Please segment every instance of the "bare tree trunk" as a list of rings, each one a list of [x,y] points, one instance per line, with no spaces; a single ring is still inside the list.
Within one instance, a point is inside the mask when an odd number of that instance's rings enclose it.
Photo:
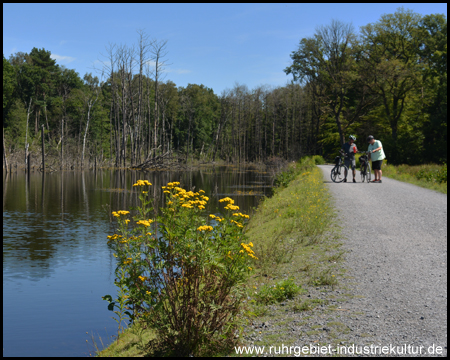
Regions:
[[[92,96],[88,101],[88,108],[87,119],[86,128],[84,134],[83,140],[82,157],[81,164],[82,168],[84,167],[85,147],[86,143],[86,139],[90,121],[91,117],[91,110],[95,104],[98,98],[99,94],[99,88],[97,85],[96,93],[96,97],[94,101],[92,98]]]
[[[45,156],[44,139],[44,125],[42,125],[41,131],[42,149],[42,172],[45,173]]]
[[[155,102],[154,106],[155,110],[154,129],[154,148],[155,150],[153,156],[154,157],[156,156],[157,142],[157,124],[159,120],[159,109],[158,104],[159,100],[159,81],[162,80],[161,75],[166,65],[167,65],[164,60],[168,53],[167,50],[167,39],[162,41],[153,41],[151,51],[152,54],[155,61],[154,82],[155,80]]]
[[[3,130],[3,153],[5,168],[5,172],[7,175],[8,171],[8,165],[6,155],[5,143],[4,134],[4,127]]]
[[[30,100],[27,112],[27,116],[26,131],[25,148],[25,165],[27,165],[27,161],[28,149],[29,145],[27,141],[28,128],[29,118],[30,115],[32,111],[31,110],[32,97],[30,97]]]

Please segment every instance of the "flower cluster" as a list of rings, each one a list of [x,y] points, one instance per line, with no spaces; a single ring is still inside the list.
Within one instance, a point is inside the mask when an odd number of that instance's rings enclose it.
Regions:
[[[235,216],[239,216],[243,218],[249,219],[249,215],[244,214],[240,213],[235,213],[231,215]]]
[[[150,226],[150,224],[154,221],[151,219],[147,219],[149,220],[140,220],[135,224],[140,225],[144,225],[146,227]]]
[[[214,219],[219,222],[223,222],[221,221],[225,220],[225,218],[221,218],[217,216],[216,216],[213,214],[208,215],[213,219]]]
[[[134,185],[133,183],[133,187],[136,186],[143,186],[147,185],[151,186],[152,184],[147,180],[138,180]]]
[[[113,210],[112,215],[116,217],[120,217],[120,215],[125,215],[129,214],[129,211],[123,210],[119,210],[121,211],[116,211],[118,212],[114,211]]]
[[[177,182],[170,182],[166,186],[162,186],[163,192],[167,194],[172,195],[170,199],[177,199],[181,207],[185,208],[192,209],[196,207],[201,210],[205,209],[206,204],[209,199],[207,196],[202,195],[202,193],[206,193],[202,190],[197,191],[199,192],[187,191],[184,189],[177,186],[181,183]],[[174,201],[170,200],[167,205],[172,205]]]
[[[236,221],[232,220],[230,220],[230,222],[236,224],[238,227],[243,228],[243,225],[240,223]]]
[[[212,226],[204,225],[197,228],[198,231],[212,231],[213,229],[213,227]]]
[[[250,248],[253,247],[253,243],[251,241],[249,244],[241,243],[241,245],[250,257],[257,260],[258,258],[254,255],[254,251]],[[243,250],[240,250],[241,253],[243,253]]]
[[[225,207],[226,210],[239,210],[239,206],[235,205],[233,205],[235,201],[228,197],[227,197],[220,200],[218,201],[221,202],[228,202],[228,203]]]

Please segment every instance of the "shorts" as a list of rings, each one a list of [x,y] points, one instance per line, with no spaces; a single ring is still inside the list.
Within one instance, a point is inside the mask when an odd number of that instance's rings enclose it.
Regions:
[[[351,160],[346,158],[344,162],[345,166],[346,166],[350,169],[355,170],[356,168],[356,163],[355,159]],[[351,167],[350,165],[351,163]]]
[[[377,161],[372,161],[372,169],[375,170],[381,170],[381,167],[383,160],[379,160]]]

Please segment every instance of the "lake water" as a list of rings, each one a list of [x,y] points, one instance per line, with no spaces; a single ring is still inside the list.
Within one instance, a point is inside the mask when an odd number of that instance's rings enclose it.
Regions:
[[[133,171],[107,170],[76,172],[56,172],[47,174],[33,173],[27,178],[24,172],[3,175],[3,356],[88,356],[93,350],[90,334],[94,335],[97,340],[101,337],[105,345],[111,343],[111,335],[117,334],[117,325],[102,298],[105,294],[115,295],[114,277],[115,259],[107,245],[106,236],[114,233],[114,223],[110,221],[111,211],[128,209],[137,205],[138,190],[131,186],[139,179],[148,179],[152,184],[158,205],[163,206],[161,187],[172,181],[180,181],[182,186],[187,189],[204,190],[210,199],[205,213],[217,213],[218,200],[226,195],[233,198],[241,211],[250,214],[263,195],[270,196],[272,175],[257,168],[210,167],[188,171],[143,172]]]

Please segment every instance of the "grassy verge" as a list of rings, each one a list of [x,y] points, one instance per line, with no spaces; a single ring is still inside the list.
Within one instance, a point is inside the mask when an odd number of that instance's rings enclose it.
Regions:
[[[389,164],[383,165],[382,170],[384,176],[397,180],[405,182],[447,194],[447,165],[441,165],[431,164],[414,166],[404,165],[393,166]]]
[[[330,302],[322,294],[330,292],[339,285],[339,280],[344,274],[340,261],[344,252],[340,249],[339,232],[330,196],[324,184],[321,170],[315,166],[318,160],[307,158],[294,165],[278,178],[283,180],[278,182],[281,186],[275,190],[274,196],[266,200],[260,205],[250,221],[246,235],[255,245],[255,251],[260,259],[257,272],[249,279],[249,322],[245,330],[241,345],[270,346],[297,340],[299,335],[294,333],[289,326],[299,320],[298,313],[304,314],[306,320],[316,307],[326,308]],[[311,334],[305,334],[313,336],[315,330],[311,329]],[[265,324],[271,324],[268,328]]]
[[[119,339],[110,344],[108,347],[100,350],[96,340],[92,337],[92,345],[97,357],[141,357],[147,355],[148,351],[146,345],[151,340],[156,339],[156,334],[151,330],[146,328],[142,324],[136,323],[124,330],[124,332],[120,335]]]

